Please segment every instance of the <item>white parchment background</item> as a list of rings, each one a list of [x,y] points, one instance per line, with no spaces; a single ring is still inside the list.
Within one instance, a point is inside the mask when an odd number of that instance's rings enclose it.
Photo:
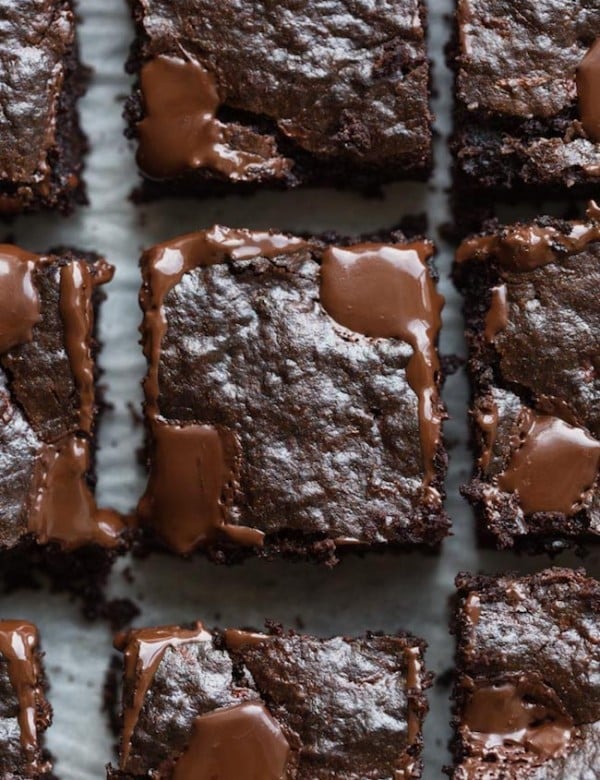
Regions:
[[[61,242],[101,252],[118,268],[105,305],[101,329],[105,345],[102,361],[113,407],[101,430],[98,495],[101,503],[129,510],[145,484],[134,460],[141,433],[133,424],[128,404],[140,404],[139,381],[145,368],[138,345],[138,258],[141,247],[217,222],[242,227],[318,231],[335,229],[352,235],[394,225],[403,214],[429,212],[429,235],[438,242],[442,292],[447,297],[441,351],[463,353],[459,299],[448,280],[451,253],[438,234],[438,227],[447,217],[448,158],[444,143],[450,121],[451,81],[443,62],[443,47],[448,37],[451,0],[429,0],[431,49],[435,65],[436,108],[438,131],[435,177],[430,185],[396,185],[386,188],[385,199],[367,200],[356,194],[312,190],[195,202],[169,202],[136,209],[127,198],[137,178],[132,153],[123,136],[122,103],[131,86],[122,69],[132,34],[125,0],[80,0],[82,54],[95,71],[89,92],[82,105],[83,124],[91,143],[87,174],[91,204],[66,221],[46,216],[20,219],[13,228],[17,243],[40,252]],[[117,570],[110,591],[136,599],[143,610],[137,624],[169,623],[200,618],[210,625],[260,627],[267,616],[295,628],[299,617],[306,630],[321,635],[404,628],[429,640],[428,669],[440,674],[452,665],[453,641],[447,632],[448,602],[458,570],[535,570],[548,565],[548,558],[520,559],[511,554],[479,553],[475,550],[471,513],[457,491],[469,475],[470,459],[466,449],[466,384],[462,372],[448,379],[445,395],[453,419],[445,427],[451,454],[447,506],[455,527],[439,558],[413,554],[347,558],[333,571],[310,564],[249,562],[234,568],[219,568],[199,559],[186,563],[160,555],[133,564],[134,582],[129,585]],[[84,623],[76,606],[60,595],[24,592],[3,598],[0,610],[4,616],[30,618],[40,625],[45,645],[55,719],[49,737],[58,775],[69,780],[101,778],[112,755],[112,740],[100,711],[103,677],[112,647],[106,625]],[[439,778],[447,755],[449,708],[447,687],[435,686],[430,693],[431,710],[425,729],[425,778]],[[598,555],[586,559],[588,570],[598,574]],[[566,555],[559,559],[563,565],[579,565],[576,558]]]

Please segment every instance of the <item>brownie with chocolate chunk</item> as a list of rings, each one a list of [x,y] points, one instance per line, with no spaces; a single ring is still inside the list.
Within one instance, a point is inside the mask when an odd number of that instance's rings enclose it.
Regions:
[[[0,700],[2,704],[0,711],[0,773],[2,777],[20,780],[50,776],[52,772],[52,761],[44,745],[44,733],[52,721],[52,709],[46,698],[47,685],[43,665],[37,628],[29,622],[18,620],[0,620]]]
[[[455,698],[454,780],[518,780],[567,780],[596,776],[600,754],[600,684],[597,672],[600,661],[600,585],[580,571],[554,568],[526,577],[506,575],[497,577],[461,575],[457,578],[458,600],[454,623],[458,646]]]
[[[431,170],[432,118],[429,107],[430,73],[426,45],[426,12],[423,0],[384,0],[374,3],[323,0],[238,3],[233,0],[130,0],[137,33],[127,68],[137,76],[134,92],[127,106],[128,135],[138,141],[137,161],[144,179],[143,196],[211,194],[225,190],[271,186],[287,188],[306,183],[339,185],[353,188],[375,186],[392,179],[425,178]]]
[[[79,59],[76,31],[76,22],[72,0],[0,0],[0,217],[43,208],[68,213],[78,204],[86,201],[82,178],[83,158],[87,141],[79,126],[77,102],[87,86],[88,72]]]
[[[470,350],[469,366],[473,387],[472,416],[476,465],[473,479],[464,491],[476,508],[482,529],[493,535],[498,546],[507,547],[519,542],[556,549],[564,544],[598,538],[600,531],[600,310],[598,295],[600,284],[600,210],[592,202],[585,219],[569,222],[547,218],[510,226],[488,225],[485,233],[466,239],[458,250],[454,277],[464,294],[467,334]]]
[[[123,521],[115,512],[99,509],[93,497],[96,418],[99,406],[96,390],[96,320],[103,294],[99,288],[112,278],[113,268],[99,257],[66,249],[40,255],[7,244],[0,246],[0,555],[3,576],[29,573],[30,567],[21,557],[41,559],[56,569],[57,576],[67,581],[72,567],[90,575],[104,568],[114,552],[122,545]]]
[[[314,780],[321,778],[412,780],[421,777],[422,724],[428,707],[424,693],[431,681],[423,666],[424,643],[407,635],[386,636],[371,634],[355,638],[320,639],[272,627],[268,634],[234,630],[209,632],[200,624],[188,627],[165,627],[133,630],[118,637],[115,644],[124,654],[122,733],[118,768],[109,767],[109,777],[131,780],[143,777],[207,780],[218,776],[221,780],[281,779]]]
[[[457,0],[455,36],[450,59],[455,72],[455,129],[453,142],[457,207],[468,194],[486,192],[492,199],[503,193],[538,193],[546,197],[564,196],[569,192],[592,195],[600,185],[600,4],[586,0],[551,0],[541,3],[536,0]]]
[[[372,241],[334,245],[282,234],[215,227],[157,245],[143,254],[141,303],[144,314],[142,333],[148,368],[145,384],[149,477],[147,490],[138,507],[139,522],[154,540],[183,555],[204,548],[214,559],[230,561],[248,553],[310,555],[334,562],[338,548],[364,549],[394,545],[437,545],[449,528],[442,504],[446,456],[440,431],[445,412],[440,396],[442,377],[436,346],[443,300],[436,290],[430,261],[434,246],[425,240],[407,241],[398,234],[386,243]]]

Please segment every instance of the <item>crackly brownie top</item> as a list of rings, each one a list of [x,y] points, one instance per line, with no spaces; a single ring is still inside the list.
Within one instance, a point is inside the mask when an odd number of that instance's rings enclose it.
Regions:
[[[139,514],[171,546],[183,553],[223,532],[240,544],[261,545],[265,535],[286,532],[369,543],[425,540],[429,515],[440,517],[441,463],[440,425],[444,414],[438,391],[440,376],[436,345],[442,302],[426,264],[433,247],[425,241],[333,247],[289,236],[216,227],[153,248],[143,256],[143,338],[150,369],[144,386],[152,441],[150,481]]]
[[[36,627],[28,622],[16,620],[2,620],[0,624],[0,772],[2,776],[16,779],[44,776],[51,771],[51,765],[44,753],[40,736],[52,721],[52,711],[45,698],[44,692],[45,682],[39,659],[39,639]]]
[[[110,513],[97,510],[86,479],[91,467],[90,439],[93,434],[96,409],[94,386],[94,305],[97,301],[96,287],[111,279],[113,268],[100,259],[79,257],[68,251],[55,255],[38,256],[11,245],[0,245],[0,547],[12,547],[27,533],[34,534],[39,542],[56,541],[68,548],[91,542],[112,546],[117,543],[120,521]]]
[[[430,154],[429,72],[426,54],[421,3],[416,0],[385,0],[375,4],[361,0],[312,0],[306,3],[226,0],[217,3],[206,0],[135,0],[134,11],[141,33],[134,56],[142,61],[141,82],[146,114],[138,128],[141,144],[139,158],[141,168],[153,178],[166,178],[193,167],[206,166],[234,180],[287,177],[292,165],[285,152],[290,142],[301,150],[322,158],[339,158],[358,164],[385,166],[388,162],[422,168]],[[183,117],[192,132],[181,133]]]
[[[407,780],[420,776],[421,722],[427,707],[422,691],[430,682],[422,667],[422,643],[409,637],[368,636],[354,639],[338,638],[324,640],[278,631],[270,635],[233,631],[209,633],[199,625],[189,628],[172,627],[132,631],[116,640],[125,655],[123,739],[120,754],[120,769],[126,777],[144,776],[152,770],[161,778],[206,780],[217,775],[225,780],[261,777],[265,780],[330,778]]]
[[[34,188],[42,194],[49,187],[50,168],[47,154],[55,142],[55,125],[59,98],[65,73],[65,56],[73,45],[75,25],[70,0],[0,0],[0,194],[5,193],[8,197],[20,187]]]
[[[525,778],[539,780],[563,780],[587,777],[598,765],[600,751],[600,585],[580,572],[564,569],[551,569],[529,577],[473,577],[461,574],[457,581],[460,599],[457,616],[458,650],[457,714],[458,718],[457,767],[454,777],[458,780]]]
[[[600,520],[600,499],[598,493],[598,471],[600,462],[600,312],[597,289],[600,284],[600,211],[591,203],[586,219],[572,223],[543,218],[531,224],[497,228],[495,232],[465,240],[458,252],[457,276],[465,291],[468,333],[471,343],[470,365],[476,384],[475,420],[482,431],[480,473],[501,491],[519,495],[518,506],[526,513],[542,512],[569,515],[587,511],[594,528]],[[484,499],[494,503],[493,490]]]

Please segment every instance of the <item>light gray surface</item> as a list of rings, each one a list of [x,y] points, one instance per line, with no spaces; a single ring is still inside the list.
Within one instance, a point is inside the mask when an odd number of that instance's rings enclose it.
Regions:
[[[92,145],[87,176],[92,205],[65,221],[47,217],[20,219],[13,228],[16,242],[38,251],[63,242],[100,251],[118,268],[104,311],[102,333],[105,345],[102,361],[114,410],[108,414],[101,435],[99,498],[102,503],[130,510],[145,484],[134,463],[141,432],[133,426],[129,404],[140,402],[139,382],[145,366],[138,346],[138,256],[141,247],[217,222],[237,226],[317,231],[334,228],[350,235],[394,225],[402,215],[427,210],[430,220],[429,234],[440,246],[441,289],[447,298],[441,351],[463,353],[459,298],[447,280],[451,254],[438,235],[438,226],[447,219],[448,160],[443,138],[436,145],[436,173],[432,185],[388,186],[385,199],[366,200],[355,194],[313,190],[197,202],[171,202],[137,209],[126,199],[136,179],[132,153],[122,135],[122,100],[130,88],[122,67],[132,34],[124,0],[80,0],[82,55],[96,71],[83,106],[83,123]],[[187,564],[160,555],[133,565],[135,581],[129,586],[117,571],[110,590],[139,599],[143,612],[138,625],[202,619],[212,626],[261,625],[266,616],[294,627],[300,617],[306,630],[322,635],[403,628],[429,640],[428,668],[439,674],[452,664],[453,643],[447,632],[448,602],[458,570],[540,569],[549,564],[548,558],[520,559],[511,554],[479,553],[475,551],[470,510],[458,494],[458,486],[467,479],[471,463],[466,447],[466,383],[461,372],[448,379],[445,395],[452,417],[445,430],[451,453],[447,506],[455,527],[439,558],[417,555],[388,555],[346,559],[333,571],[307,564],[249,562],[240,567],[220,568],[197,559]],[[105,625],[88,625],[79,618],[78,608],[60,596],[26,592],[3,598],[2,614],[36,620],[44,637],[56,719],[48,740],[57,760],[57,773],[66,780],[102,778],[104,764],[111,759],[111,739],[100,711],[103,676],[110,653],[110,636]],[[435,59],[437,128],[445,133],[449,125],[451,83],[441,55],[450,30],[443,16],[451,11],[451,0],[430,0],[432,55]],[[425,730],[426,778],[439,778],[447,756],[449,710],[447,689],[435,686],[430,695],[431,712]],[[589,571],[598,573],[597,554],[585,560]],[[578,565],[577,559],[563,555],[559,563]]]

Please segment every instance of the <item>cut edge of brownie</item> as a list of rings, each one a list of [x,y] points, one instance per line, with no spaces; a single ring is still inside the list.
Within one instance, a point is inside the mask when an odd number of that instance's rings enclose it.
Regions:
[[[286,190],[300,186],[333,186],[339,189],[359,190],[369,195],[378,195],[383,185],[396,181],[426,182],[432,173],[433,161],[433,116],[431,112],[431,103],[433,72],[430,64],[427,96],[430,115],[429,129],[430,139],[428,155],[417,161],[404,160],[393,165],[385,161],[378,165],[353,165],[333,157],[321,157],[308,152],[281,131],[274,120],[266,116],[222,105],[217,115],[227,121],[233,121],[275,138],[279,151],[293,162],[293,169],[281,178],[270,177],[263,181],[234,181],[206,167],[186,172],[177,176],[156,181],[148,177],[138,168],[141,183],[132,191],[131,197],[134,203],[143,203],[165,198],[195,198],[220,197],[232,194],[249,194],[262,189]],[[143,24],[144,9],[140,0],[127,0],[135,29],[135,37],[131,45],[125,68],[134,78],[132,93],[126,100],[122,115],[126,124],[125,135],[131,142],[138,139],[137,125],[145,115],[144,104],[140,83],[140,71],[145,62],[142,53],[143,46],[149,39]],[[425,2],[418,0],[420,18],[426,47],[428,25],[428,10]]]

